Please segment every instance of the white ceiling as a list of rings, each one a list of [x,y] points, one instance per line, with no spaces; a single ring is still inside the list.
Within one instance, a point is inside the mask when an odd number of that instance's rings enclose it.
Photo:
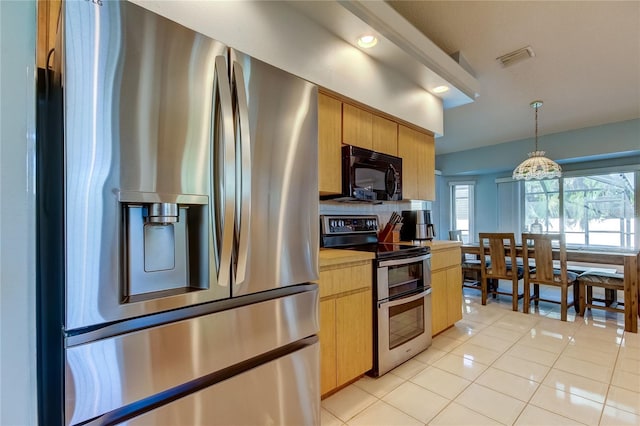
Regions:
[[[543,135],[626,120],[640,118],[640,1],[626,1],[392,1],[387,3],[409,22],[393,21],[396,31],[407,33],[413,25],[438,47],[448,55],[460,51],[471,67],[479,87],[474,87],[480,95],[474,101],[453,107],[444,102],[444,136],[436,138],[436,154],[443,154],[533,137],[534,130],[534,112],[529,103],[540,98],[545,104],[539,111],[539,135]],[[529,45],[535,53],[535,57],[502,68],[496,57]],[[335,19],[322,23],[336,34],[347,37]],[[394,61],[390,66],[402,69],[403,64]],[[339,2],[346,9],[352,9],[347,1]],[[377,60],[385,61],[385,54],[378,54]],[[416,78],[416,83],[424,87],[424,82]],[[320,14],[315,9],[314,14],[320,22]]]

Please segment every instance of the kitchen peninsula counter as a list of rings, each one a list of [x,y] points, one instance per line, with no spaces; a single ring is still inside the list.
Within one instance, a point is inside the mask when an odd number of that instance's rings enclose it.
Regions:
[[[425,240],[421,241],[415,240],[414,241],[406,242],[406,244],[410,244],[422,246],[430,247],[432,252],[435,251],[446,250],[461,247],[462,242],[458,241],[442,240],[433,240],[429,241]]]
[[[361,251],[341,249],[321,248],[319,251],[319,267],[321,268],[337,265],[346,264],[354,262],[368,261],[372,260],[376,257],[373,253]]]

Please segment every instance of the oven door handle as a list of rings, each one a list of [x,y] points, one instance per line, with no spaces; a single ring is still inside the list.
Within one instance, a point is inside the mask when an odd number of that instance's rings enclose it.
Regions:
[[[410,296],[398,299],[391,301],[386,301],[378,302],[378,308],[381,308],[384,304],[384,306],[389,308],[395,306],[412,302],[420,299],[432,293],[432,289],[430,287],[425,290],[417,294]]]
[[[379,267],[397,266],[399,265],[415,263],[423,261],[430,258],[432,254],[426,254],[421,256],[415,257],[411,257],[399,259],[391,260],[384,260],[379,262]]]

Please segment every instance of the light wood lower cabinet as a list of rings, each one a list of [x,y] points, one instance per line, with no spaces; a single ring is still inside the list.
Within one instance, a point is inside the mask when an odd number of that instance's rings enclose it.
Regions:
[[[462,290],[461,259],[461,249],[458,247],[432,251],[432,257],[431,261],[432,265],[432,334],[434,335],[448,328],[462,318]]]
[[[372,368],[373,345],[372,316],[372,268],[370,260],[321,268],[319,285],[320,291],[320,328],[321,364],[321,394],[324,395],[359,377]]]
[[[336,308],[335,297],[329,299],[320,301],[320,331],[319,335],[321,352],[321,394],[323,395],[328,392],[337,387],[337,369],[336,364],[337,360],[336,356],[337,352],[336,347]]]

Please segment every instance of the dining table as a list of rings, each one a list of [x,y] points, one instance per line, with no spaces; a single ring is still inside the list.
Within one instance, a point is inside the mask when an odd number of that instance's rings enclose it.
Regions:
[[[640,275],[640,251],[622,251],[600,250],[566,247],[568,270],[579,272],[609,267],[616,268],[622,267],[624,286],[624,323],[625,331],[638,333],[638,306],[640,299],[640,286],[638,282]],[[462,255],[471,255],[480,256],[480,245],[468,244],[461,245]],[[516,246],[516,256],[522,260],[522,246]],[[559,249],[553,249],[554,259],[559,259]],[[488,255],[488,248],[485,248],[485,255]],[[574,288],[574,295],[577,293]]]

